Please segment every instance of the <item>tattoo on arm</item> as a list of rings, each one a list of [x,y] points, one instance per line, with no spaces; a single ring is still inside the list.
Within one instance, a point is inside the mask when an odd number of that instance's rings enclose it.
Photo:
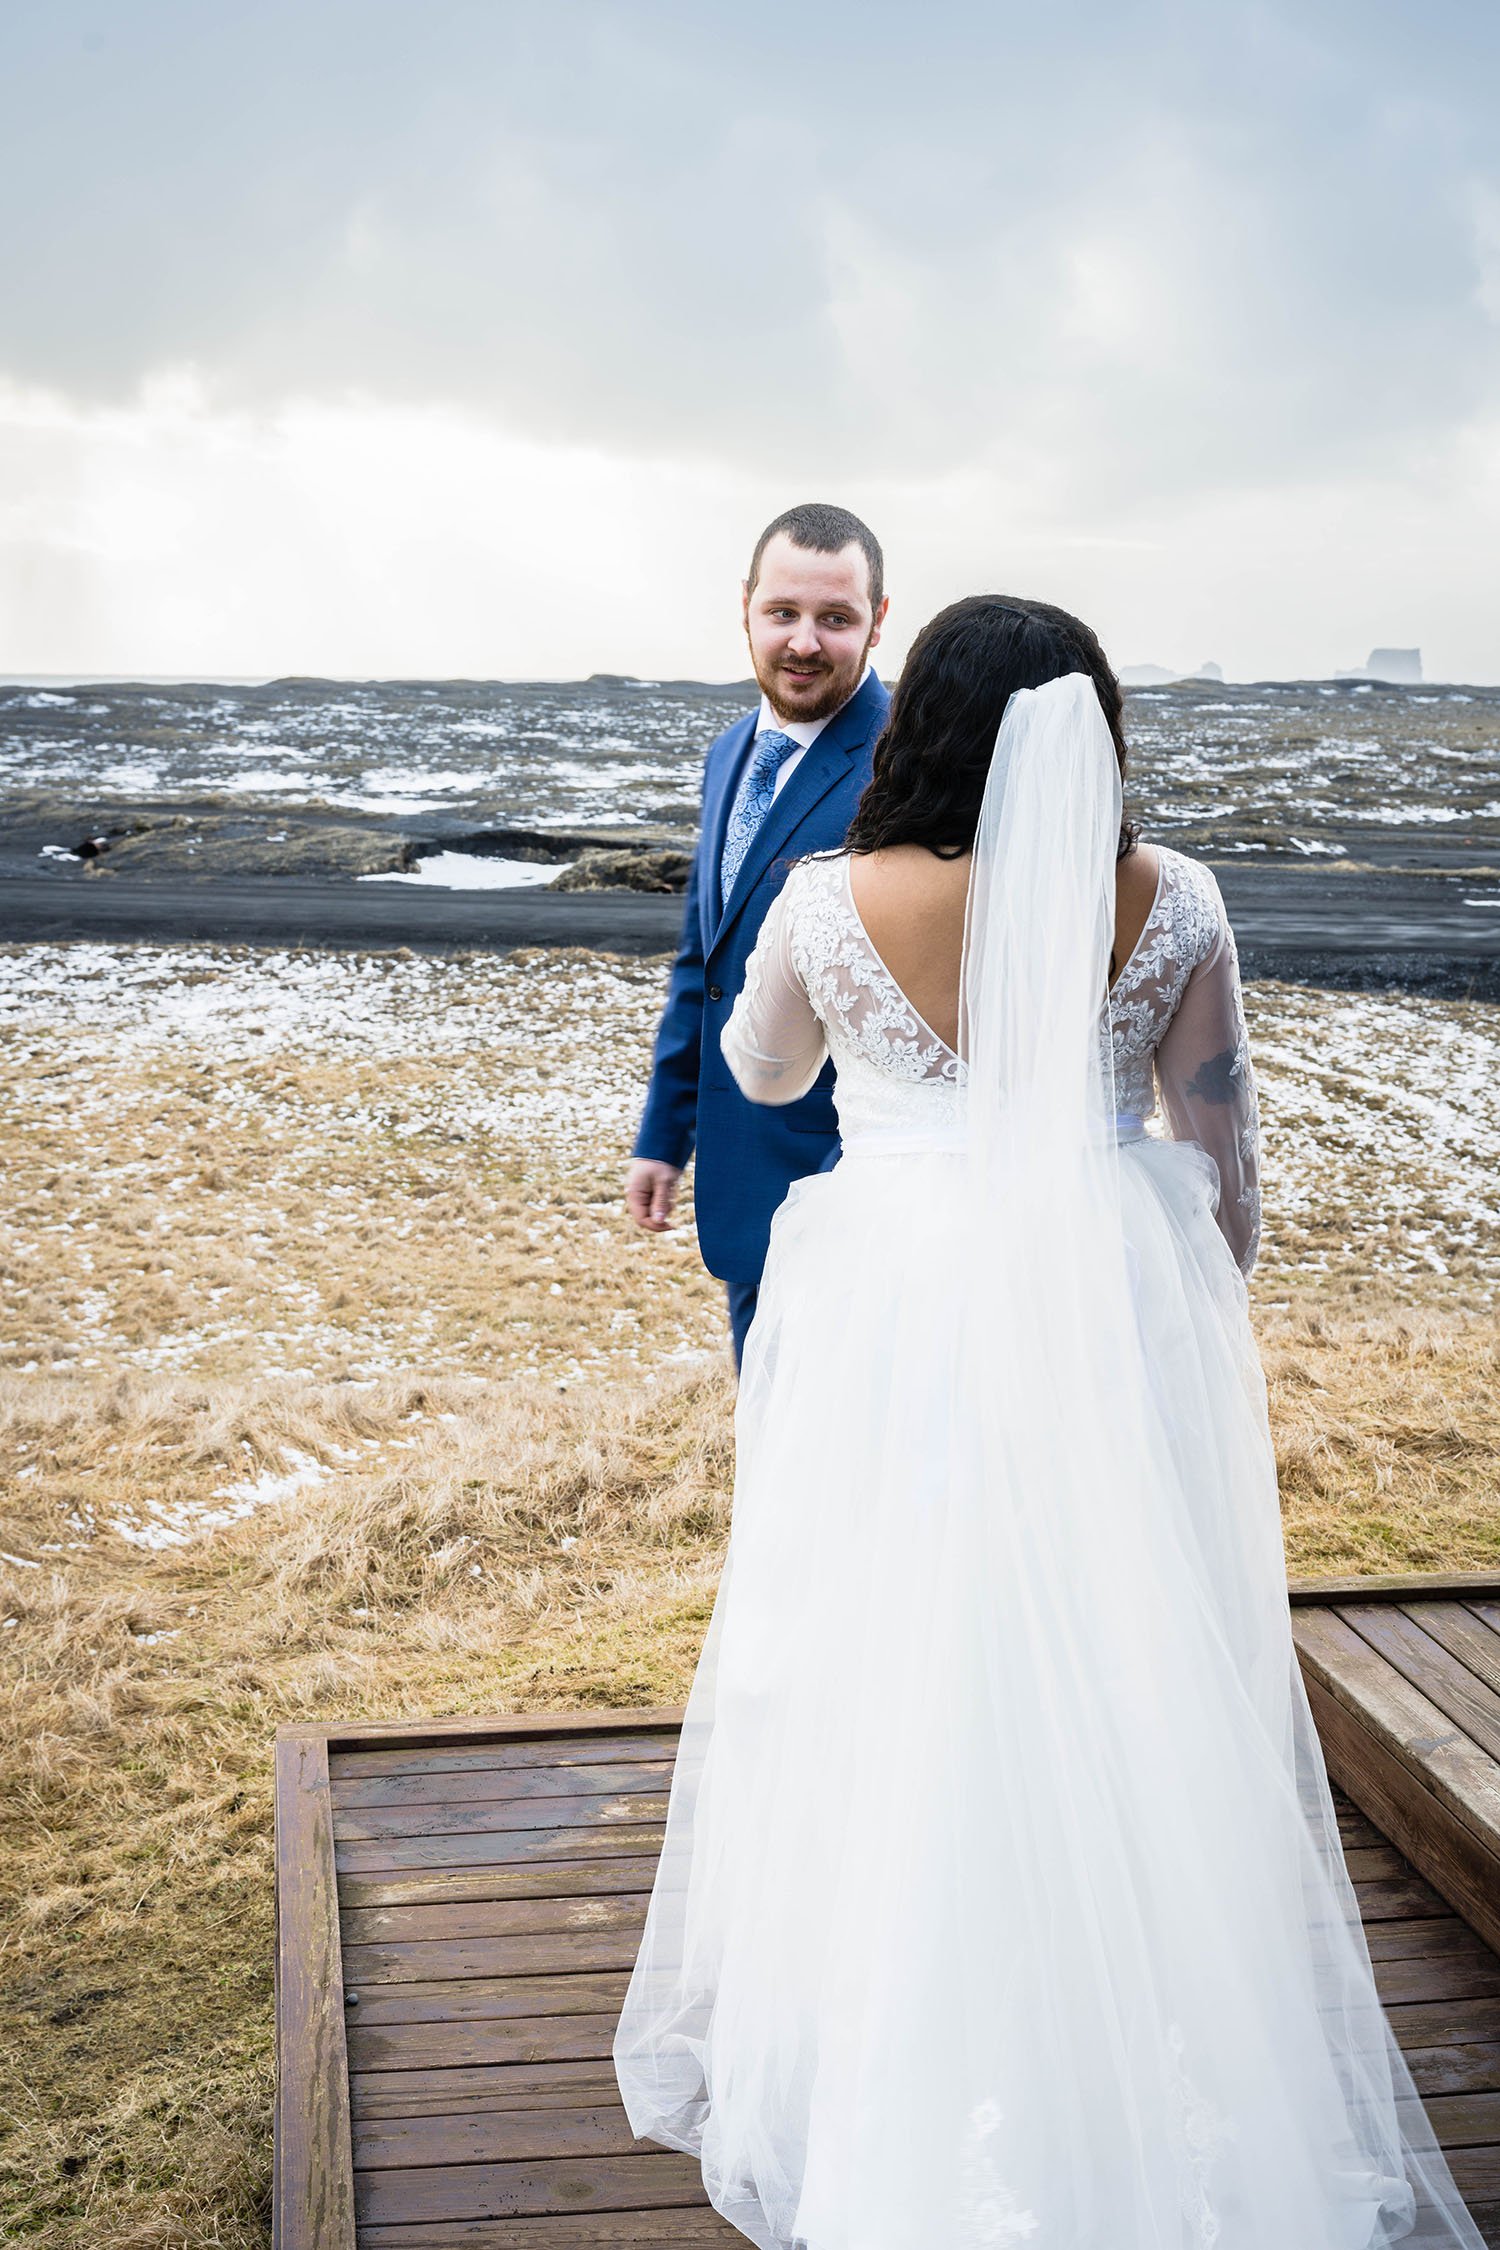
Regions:
[[[1238,1099],[1243,1087],[1243,1066],[1239,1049],[1232,1046],[1201,1064],[1186,1088],[1187,1096],[1217,1107],[1228,1104]]]

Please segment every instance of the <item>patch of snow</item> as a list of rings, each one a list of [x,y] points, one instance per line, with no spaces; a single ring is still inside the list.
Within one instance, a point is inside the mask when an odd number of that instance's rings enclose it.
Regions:
[[[316,777],[304,771],[288,772],[277,768],[260,767],[245,769],[219,781],[217,786],[226,793],[258,795],[288,793],[305,796],[317,789]]]
[[[161,779],[158,768],[137,762],[116,765],[108,768],[100,774],[97,786],[104,791],[132,794],[139,791],[156,789]]]
[[[359,876],[357,880],[365,882],[399,882],[455,889],[483,889],[549,885],[562,870],[558,864],[514,860],[502,857],[445,851],[425,857],[414,869]]]
[[[216,1490],[214,1497],[230,1504],[216,1509],[189,1502],[164,1503],[153,1506],[144,1520],[114,1519],[111,1528],[133,1545],[151,1549],[181,1546],[204,1534],[227,1527],[266,1506],[280,1503],[326,1478],[330,1472],[321,1462],[295,1448],[283,1447],[283,1458],[292,1465],[283,1475],[267,1469],[257,1478],[244,1480]]]

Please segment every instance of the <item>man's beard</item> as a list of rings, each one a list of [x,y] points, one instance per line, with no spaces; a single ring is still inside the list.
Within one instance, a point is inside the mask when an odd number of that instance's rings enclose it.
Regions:
[[[813,723],[829,718],[841,708],[856,691],[863,676],[873,638],[873,629],[854,665],[844,668],[827,667],[821,691],[814,697],[793,703],[784,702],[779,692],[779,666],[755,667],[757,683],[765,694],[776,717],[784,722]]]

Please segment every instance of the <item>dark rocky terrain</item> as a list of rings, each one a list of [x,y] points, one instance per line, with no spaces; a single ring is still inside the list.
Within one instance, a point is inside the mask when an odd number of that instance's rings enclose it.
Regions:
[[[204,938],[349,947],[579,945],[652,953],[675,943],[694,836],[703,745],[750,701],[747,688],[600,679],[575,684],[270,682],[257,686],[87,686],[0,690],[0,938]],[[1129,694],[1130,804],[1148,835],[1205,857],[1219,870],[1249,974],[1500,995],[1500,690],[1184,682]],[[471,890],[361,878],[414,873],[437,853],[556,869],[549,881]]]

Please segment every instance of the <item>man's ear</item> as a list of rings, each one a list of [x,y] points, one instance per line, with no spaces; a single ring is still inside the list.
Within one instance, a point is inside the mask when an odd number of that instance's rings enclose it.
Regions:
[[[748,634],[748,618],[751,589],[748,579],[741,581],[742,601],[742,621],[745,629]]]
[[[889,606],[889,596],[884,596],[875,618],[870,637],[869,645],[872,647],[879,642],[883,625]]]

